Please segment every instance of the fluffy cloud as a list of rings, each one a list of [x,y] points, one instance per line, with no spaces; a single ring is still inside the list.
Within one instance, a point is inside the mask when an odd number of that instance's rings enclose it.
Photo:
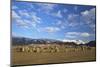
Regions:
[[[68,22],[70,23],[68,24],[70,27],[74,27],[82,24],[86,24],[87,25],[94,30],[95,30],[95,8],[93,8],[89,10],[86,10],[80,13],[80,15],[76,14],[68,14],[67,21]],[[78,6],[76,6],[75,5],[74,10],[77,10],[78,8]]]
[[[70,23],[69,25],[70,27],[74,27],[78,25],[78,23]]]
[[[95,10],[97,9],[93,8],[92,9],[83,11],[82,13],[81,11],[81,15],[87,17],[94,19],[95,17]]]
[[[20,27],[24,29],[31,29],[31,27],[34,28],[38,25],[37,24],[41,23],[41,18],[37,16],[38,15],[34,12],[29,12],[29,14],[27,10],[18,10],[18,12],[15,12],[13,9],[12,14],[12,21],[13,19],[16,23],[15,24]],[[27,17],[29,19],[24,18]]]
[[[30,27],[29,28],[30,23],[29,25],[30,21],[26,20],[17,19],[16,21],[16,25],[24,29],[29,29]]]
[[[79,32],[68,32],[65,34],[72,35],[79,35]]]
[[[24,37],[23,34],[14,32],[12,32],[12,36],[17,37]]]
[[[63,17],[60,10],[59,10],[56,12],[52,12],[55,8],[57,5],[55,4],[45,4],[37,3],[36,6],[37,4],[40,8],[38,10],[39,12],[42,11],[49,15],[56,16],[54,17],[62,18]],[[66,10],[65,10],[63,11],[68,11]]]
[[[83,20],[84,23],[88,25],[90,25],[88,26],[94,30],[95,30],[95,22],[96,18],[95,15],[96,17],[95,13],[96,9],[95,8],[91,8],[93,9],[83,11],[82,13],[81,11],[81,17],[82,15],[81,20]]]
[[[68,23],[69,21],[69,26],[74,27],[80,24],[79,19],[80,19],[78,14],[69,14],[67,18]]]
[[[13,32],[12,31],[12,36],[17,36],[17,33]]]
[[[55,6],[55,4],[39,4],[42,8],[48,10],[52,10]]]
[[[76,14],[69,14],[67,19],[71,21],[73,19],[75,19],[79,16]]]
[[[51,14],[56,17],[61,18],[63,17],[60,10],[58,12],[54,13]]]
[[[42,19],[41,21],[41,18],[36,15],[32,15],[31,18],[32,18],[32,22],[35,23],[41,23]]]
[[[68,27],[72,28],[76,28],[75,27],[80,25],[79,16],[80,15],[74,14],[68,14],[68,17],[66,19],[64,18],[61,20],[62,19],[56,20],[56,24],[54,24],[61,28],[64,29]]]
[[[54,4],[48,4],[36,3],[36,6],[37,4],[40,8],[38,10],[39,12],[42,11],[48,14],[49,14],[49,12],[53,10],[56,5]]]
[[[60,28],[56,27],[45,27],[44,30],[45,32],[52,33],[59,31],[60,31]]]
[[[66,38],[76,38],[76,36],[74,35],[65,35]]]
[[[65,35],[65,37],[73,38],[80,37],[87,37],[91,36],[91,34],[86,32],[67,32]]]
[[[53,10],[56,5],[54,4],[44,4],[45,8],[51,10]]]
[[[56,20],[55,24],[53,25],[55,25],[61,29],[65,29],[66,28],[68,24],[67,21],[61,20]]]
[[[17,9],[18,9],[18,7],[14,5],[12,5],[12,10]]]
[[[30,16],[27,10],[23,9],[25,10],[19,10],[19,14],[22,16],[26,17],[30,17]]]
[[[20,17],[17,12],[13,11],[12,12],[12,18],[15,19],[20,19]]]
[[[95,24],[91,24],[90,27],[91,27],[93,31],[95,31],[96,25]]]
[[[82,33],[80,33],[82,37],[88,37],[92,34],[90,34],[86,32]]]
[[[15,37],[22,37],[31,38],[33,37],[27,36],[26,37],[24,32],[22,32],[22,33],[12,32],[12,36]]]

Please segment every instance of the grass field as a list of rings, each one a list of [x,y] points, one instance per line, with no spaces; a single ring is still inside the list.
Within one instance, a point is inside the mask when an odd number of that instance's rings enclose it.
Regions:
[[[89,61],[95,61],[96,59],[96,51],[95,47],[91,47],[91,49],[79,50],[81,49],[77,50],[75,49],[77,48],[67,48],[59,47],[59,51],[57,52],[34,52],[36,53],[32,52],[18,52],[16,51],[17,45],[16,47],[12,47],[12,58],[11,56],[12,61],[12,65],[20,65],[35,64],[41,64],[56,63],[61,63],[65,62],[63,63],[67,62],[65,63],[70,62],[74,62]]]

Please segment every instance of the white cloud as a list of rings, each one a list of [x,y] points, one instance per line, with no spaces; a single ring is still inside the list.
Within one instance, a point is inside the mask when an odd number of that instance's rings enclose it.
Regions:
[[[52,33],[59,31],[60,31],[60,28],[56,27],[45,27],[44,30],[45,32]]]
[[[70,23],[68,25],[72,27],[74,27],[80,24],[80,23],[79,19],[80,21],[79,16],[78,14],[69,14],[67,18],[67,21]]]
[[[39,16],[38,17],[36,12],[29,12],[26,10],[20,10],[19,12],[20,16],[29,18],[30,20],[31,18],[30,23],[36,24],[34,23],[41,23],[41,19]],[[27,20],[26,19],[26,21],[27,21]],[[29,20],[28,19],[28,21],[29,21]]]
[[[57,19],[54,25],[55,25],[61,29],[65,29],[67,26],[67,21],[61,20],[59,20]]]
[[[87,10],[81,13],[83,17],[84,16],[87,16],[89,13],[89,11]]]
[[[70,21],[72,20],[72,21],[76,19],[79,15],[77,14],[69,14],[67,19]]]
[[[97,10],[95,8],[93,8],[89,10],[85,10],[85,11],[81,12],[81,15],[82,15],[81,20],[83,20],[85,24],[89,25],[89,27],[93,28],[92,26],[95,25],[95,19],[96,19],[95,11]],[[95,27],[94,28],[95,28]]]
[[[68,25],[71,27],[73,27],[85,24],[89,26],[91,29],[95,30],[95,8],[91,8],[93,9],[83,11],[82,13],[81,11],[81,15],[75,14],[69,14],[67,18],[67,21],[70,23]],[[75,6],[74,9],[77,10],[78,8],[78,6]]]
[[[23,19],[24,23],[26,23],[29,28],[31,27],[35,28],[37,23],[35,23],[29,20],[24,19],[24,21]]]
[[[54,4],[47,4],[37,3],[36,6],[37,4],[40,8],[38,10],[39,12],[42,11],[48,14],[51,12],[49,11],[52,11],[56,5]]]
[[[82,13],[81,11],[81,15],[86,17],[87,15],[89,18],[93,18],[91,19],[95,18],[95,13],[96,9],[95,8],[91,8],[93,9],[83,11]]]
[[[12,5],[12,10],[17,9],[18,9],[18,7],[14,5]]]
[[[22,33],[12,32],[12,36],[15,37],[21,37],[32,38],[29,36],[25,36],[25,33],[23,31]]]
[[[26,21],[19,19],[16,20],[16,25],[22,28],[27,29],[29,28],[28,23],[27,25]]]
[[[13,32],[12,31],[12,36],[17,36],[17,33]]]
[[[55,6],[55,4],[44,4],[42,5],[44,6],[40,5],[47,10],[53,10]]]
[[[82,18],[81,18],[85,23],[86,24],[94,31],[95,31],[95,21],[96,17],[95,13],[96,9],[95,8],[91,8],[93,9],[83,11],[82,13],[81,11]]]
[[[20,19],[20,17],[17,12],[13,11],[12,12],[12,18],[15,19]]]
[[[35,5],[38,5],[40,8],[38,10],[40,13],[42,11],[48,15],[54,16],[55,17],[62,18],[63,17],[62,14],[61,10],[59,10],[56,12],[53,11],[57,5],[55,4],[45,4],[44,4],[39,3]],[[68,10],[63,10],[66,11]]]
[[[56,11],[58,12],[53,12],[53,11],[57,5],[55,4],[46,4],[38,3],[35,5],[38,5],[40,7],[37,9],[40,13],[42,11],[48,15],[54,16],[55,17],[62,18],[63,17],[60,10]],[[65,11],[67,11],[66,9]]]
[[[22,33],[20,33],[12,32],[12,36],[15,37],[24,37]]]
[[[41,24],[41,20],[42,21],[40,17],[38,17],[36,12],[29,12],[26,10],[19,10],[18,12],[12,11],[12,19],[15,23],[16,25],[24,29],[27,29],[36,28],[36,27],[40,22]],[[24,18],[27,17],[29,19]]]
[[[79,35],[79,32],[68,32],[65,34],[72,35]]]
[[[85,32],[84,33],[80,33],[82,37],[89,37],[91,35],[89,33]]]
[[[76,38],[79,33],[75,32],[67,32],[66,34],[65,32],[65,37],[68,38]]]
[[[32,22],[35,23],[41,23],[41,18],[36,15],[32,15],[31,18],[32,18]]]
[[[52,13],[50,14],[56,17],[61,18],[63,17],[60,10],[57,10],[59,11],[55,13]]]
[[[22,16],[26,17],[30,17],[30,16],[27,10],[19,10],[19,14]]]
[[[76,35],[65,35],[66,38],[76,38]]]
[[[69,25],[67,25],[73,27],[78,25],[78,23],[69,23]]]
[[[91,27],[94,32],[95,30],[96,25],[95,24],[91,24],[90,27]]]
[[[92,35],[92,34],[85,32],[67,32],[66,34],[65,32],[65,37],[73,38],[80,37],[88,37]]]

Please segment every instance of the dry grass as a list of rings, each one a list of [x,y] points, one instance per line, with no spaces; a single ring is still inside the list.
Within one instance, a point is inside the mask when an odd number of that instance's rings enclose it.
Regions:
[[[95,61],[96,59],[96,52],[95,47],[91,48],[92,49],[88,50],[87,49],[83,51],[84,50],[76,50],[75,52],[75,48],[60,48],[59,46],[60,50],[59,52],[55,52],[51,53],[45,52],[36,53],[32,52],[18,52],[14,49],[18,46],[15,47],[12,47],[12,65],[20,65],[35,64],[42,64],[55,63],[70,62],[86,61]]]

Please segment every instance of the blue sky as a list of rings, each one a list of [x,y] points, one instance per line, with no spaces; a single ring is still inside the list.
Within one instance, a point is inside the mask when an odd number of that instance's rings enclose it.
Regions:
[[[95,40],[95,22],[96,24],[95,20],[96,20],[95,14],[95,10],[96,10],[95,6],[89,6],[83,5],[85,6],[79,5],[63,4],[58,4],[42,3],[26,2],[15,2],[15,0],[12,4],[12,35],[15,36],[21,37],[36,38],[34,39],[43,38],[54,39],[63,40],[65,39],[70,40],[81,40],[86,41]]]

